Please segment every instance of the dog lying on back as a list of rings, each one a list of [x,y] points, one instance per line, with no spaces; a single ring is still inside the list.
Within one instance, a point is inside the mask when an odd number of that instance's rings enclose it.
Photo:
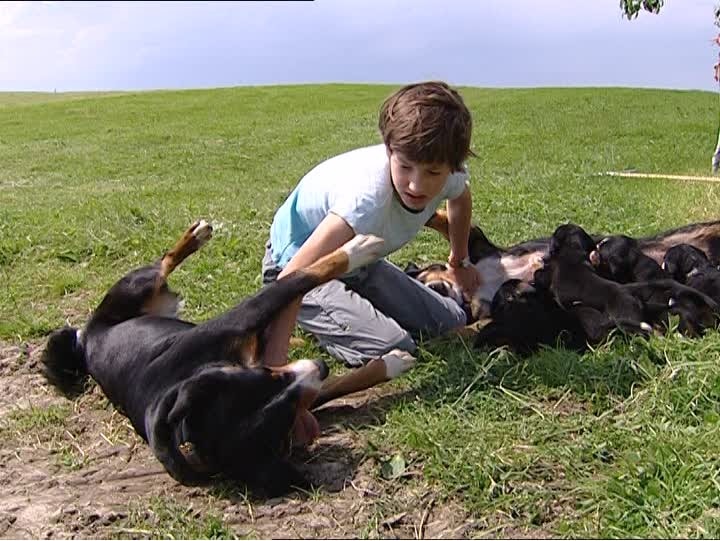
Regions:
[[[473,225],[470,232],[469,247],[470,262],[477,268],[481,278],[481,286],[469,297],[464,300],[468,305],[472,315],[471,322],[489,316],[492,299],[502,284],[507,280],[516,279],[526,282],[532,282],[536,270],[542,268],[544,258],[548,256],[550,241],[549,237],[522,242],[507,248],[500,247],[489,240],[481,228]],[[717,264],[720,259],[720,221],[714,221],[687,225],[652,236],[636,239],[637,247],[643,255],[660,265],[668,249],[675,245],[684,243],[692,245],[706,253],[711,262]],[[445,269],[436,269],[430,274],[423,274],[426,268],[419,268],[416,273],[421,282],[424,276],[430,277],[439,289],[439,282],[447,282],[446,290],[459,290]],[[439,211],[427,222],[426,226],[437,231],[445,238],[449,238],[447,216],[444,212]],[[596,243],[601,242],[606,235],[590,235]]]
[[[592,238],[581,228],[572,223],[557,228],[551,238],[549,252],[543,268],[535,272],[532,285],[518,280],[510,280],[504,283],[494,298],[491,307],[492,321],[480,330],[475,345],[495,347],[506,344],[519,353],[531,352],[541,345],[555,345],[561,343],[569,348],[582,351],[590,344],[600,343],[614,329],[618,328],[626,332],[647,334],[656,326],[667,327],[667,317],[670,312],[680,317],[679,330],[690,335],[701,334],[704,329],[717,324],[718,306],[712,299],[694,289],[667,278],[622,284],[607,279],[597,274],[591,261],[598,261],[597,248]],[[642,267],[653,266],[639,258],[630,258],[630,262],[640,262]]]
[[[280,367],[268,367],[262,363],[266,328],[273,318],[296,298],[323,283],[374,260],[383,241],[375,237],[359,235],[334,252],[260,290],[221,315],[198,325],[177,319],[178,296],[168,288],[167,277],[186,258],[200,248],[211,236],[211,227],[203,220],[192,225],[170,251],[155,263],[129,272],[110,288],[82,331],[68,327],[52,333],[41,358],[47,379],[68,395],[76,394],[90,375],[109,399],[128,419],[172,477],[184,484],[205,483],[217,475],[257,486],[272,494],[282,492],[291,485],[304,486],[307,482],[287,460],[294,423],[311,423],[307,431],[320,430],[306,410],[334,398],[375,385],[402,371],[395,364],[409,361],[393,357],[373,360],[363,367],[339,378],[326,378],[329,370],[321,360],[302,360]]]

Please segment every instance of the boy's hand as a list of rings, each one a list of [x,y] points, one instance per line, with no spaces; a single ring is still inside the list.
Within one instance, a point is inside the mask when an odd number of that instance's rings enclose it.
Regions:
[[[447,271],[450,279],[457,283],[467,298],[471,298],[473,294],[481,285],[481,277],[479,272],[474,265],[467,265],[469,266],[454,267],[448,266]]]

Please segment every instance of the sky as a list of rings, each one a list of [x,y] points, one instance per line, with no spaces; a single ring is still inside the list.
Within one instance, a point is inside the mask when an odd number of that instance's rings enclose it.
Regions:
[[[720,48],[711,42],[720,29],[713,25],[713,9],[718,0],[668,0],[658,16],[643,11],[633,22],[622,17],[618,0],[323,0],[307,1],[197,2],[0,2],[0,91],[30,91],[135,90],[169,88],[203,88],[247,85],[350,82],[400,84],[438,78],[454,85],[486,87],[611,86],[720,90],[712,75]]]

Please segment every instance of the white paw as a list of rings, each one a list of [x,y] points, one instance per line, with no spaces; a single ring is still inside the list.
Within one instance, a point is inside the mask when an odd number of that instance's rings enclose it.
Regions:
[[[373,235],[357,235],[344,244],[341,248],[348,256],[348,271],[353,270],[378,260],[381,256],[384,245],[384,239]]]
[[[195,238],[201,246],[207,242],[211,238],[213,229],[209,223],[203,219],[201,219],[191,232],[191,233]]]
[[[380,357],[385,362],[386,370],[386,378],[389,380],[397,377],[412,368],[416,362],[416,358],[406,351],[398,349],[394,349]]]

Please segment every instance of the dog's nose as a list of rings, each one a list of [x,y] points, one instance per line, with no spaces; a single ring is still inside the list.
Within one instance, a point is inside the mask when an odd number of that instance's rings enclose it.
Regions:
[[[319,376],[320,380],[322,380],[326,379],[329,374],[329,369],[326,363],[323,361],[319,359],[314,359],[313,361],[314,363],[317,367],[319,372]]]

